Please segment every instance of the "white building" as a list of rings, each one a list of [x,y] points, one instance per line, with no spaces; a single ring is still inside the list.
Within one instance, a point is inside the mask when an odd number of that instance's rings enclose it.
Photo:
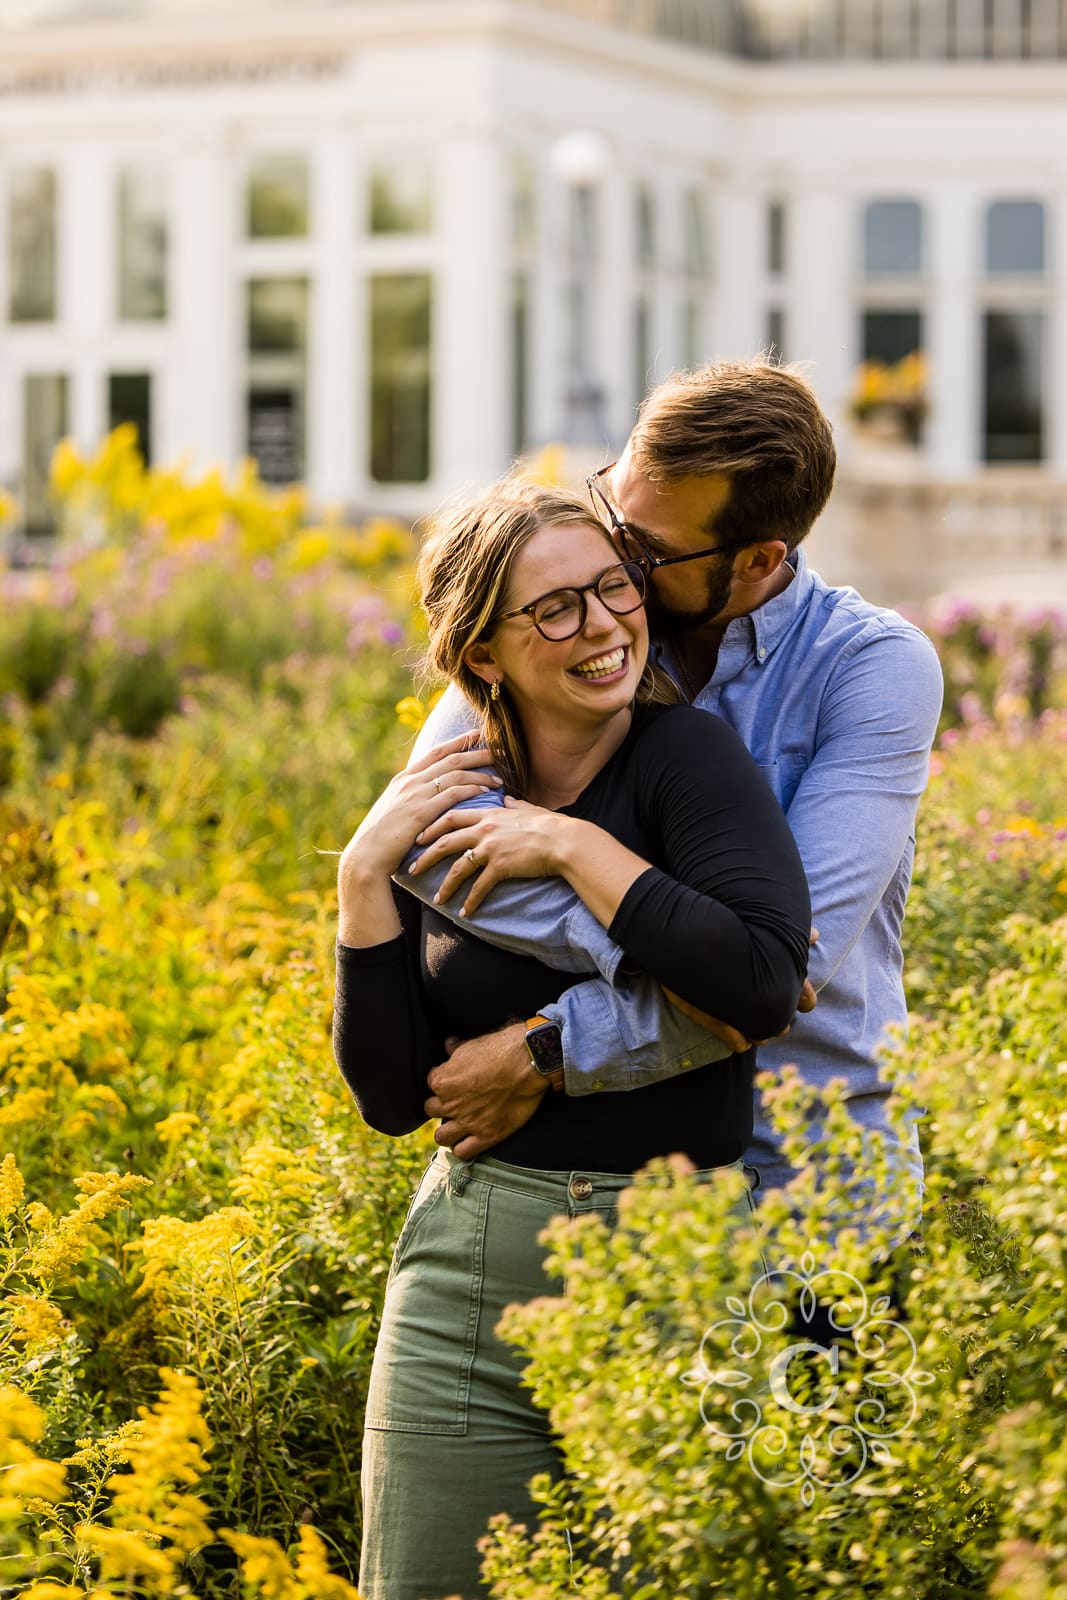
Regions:
[[[645,386],[678,366],[774,344],[786,359],[803,359],[830,414],[843,423],[859,361],[926,352],[928,420],[907,471],[914,523],[961,528],[952,559],[972,561],[974,494],[1009,502],[1006,554],[1024,523],[1062,575],[1066,523],[1054,485],[1067,477],[1067,4],[1062,0],[313,0],[6,0],[0,20],[0,479],[21,494],[31,526],[45,517],[43,473],[51,446],[66,431],[90,448],[114,421],[134,419],[153,458],[227,464],[249,450],[270,480],[305,476],[317,501],[417,514],[459,487],[497,475],[517,451],[560,439],[608,451],[624,439]],[[835,550],[855,568],[872,531],[854,499]],[[576,166],[561,138],[579,128],[596,136]],[[864,503],[885,513],[882,487]]]

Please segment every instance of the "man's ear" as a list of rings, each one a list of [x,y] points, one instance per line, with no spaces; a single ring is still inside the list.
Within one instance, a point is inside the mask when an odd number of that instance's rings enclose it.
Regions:
[[[785,560],[788,550],[786,543],[780,540],[768,540],[748,548],[739,554],[739,564],[735,569],[734,575],[738,582],[752,584],[763,583],[778,571]]]
[[[495,660],[490,644],[483,641],[477,641],[465,649],[462,655],[463,663],[478,677],[488,683],[496,682],[502,676]]]

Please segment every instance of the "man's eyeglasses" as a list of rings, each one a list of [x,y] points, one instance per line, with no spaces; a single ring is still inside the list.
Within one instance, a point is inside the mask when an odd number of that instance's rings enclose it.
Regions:
[[[593,473],[586,480],[593,508],[601,521],[606,513],[607,523],[622,552],[629,560],[638,562],[649,571],[709,556],[737,551],[753,544],[754,540],[735,540],[679,555],[655,556],[644,544],[633,529],[622,518],[601,487],[601,482],[618,464],[613,462]]]
[[[587,616],[587,595],[593,592],[607,610],[618,617],[638,610],[645,597],[647,586],[645,570],[638,562],[624,562],[608,567],[587,585],[554,590],[519,608],[499,615],[498,621],[526,614],[546,641],[559,642],[576,636],[585,625]]]

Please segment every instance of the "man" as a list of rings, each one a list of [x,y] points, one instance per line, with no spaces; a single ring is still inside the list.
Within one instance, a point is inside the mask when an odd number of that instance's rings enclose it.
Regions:
[[[836,459],[830,426],[806,383],[786,369],[762,361],[718,364],[670,379],[649,396],[621,458],[588,480],[594,504],[623,552],[651,568],[650,617],[662,661],[693,704],[730,722],[760,764],[788,817],[808,876],[816,929],[809,976],[819,1003],[783,1038],[762,1046],[758,1065],[772,1072],[791,1061],[814,1087],[844,1078],[850,1112],[892,1158],[902,1196],[919,1190],[921,1165],[915,1129],[902,1132],[885,1117],[889,1092],[877,1060],[891,1028],[905,1021],[900,934],[913,856],[915,817],[941,704],[942,674],[930,641],[896,614],[866,603],[852,589],[829,587],[808,568],[800,545],[830,496]],[[651,979],[623,971],[618,950],[564,883],[501,884],[470,920],[487,938],[587,974],[536,1019],[460,1045],[431,1075],[427,1113],[445,1119],[435,1137],[465,1160],[486,1150],[529,1117],[553,1080],[569,1094],[631,1089],[693,1067],[744,1043],[725,1026],[713,1033],[672,1003]],[[745,1157],[769,1189],[792,1175],[757,1099],[754,1142]],[[418,752],[473,725],[469,708],[450,690],[419,737]],[[426,899],[444,874],[442,869],[400,881]],[[901,1232],[918,1220],[901,1198]],[[458,913],[462,893],[444,910]]]

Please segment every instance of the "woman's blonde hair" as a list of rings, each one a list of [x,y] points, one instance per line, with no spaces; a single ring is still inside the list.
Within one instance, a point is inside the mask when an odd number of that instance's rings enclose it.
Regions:
[[[509,478],[489,490],[476,501],[439,517],[424,540],[416,567],[420,598],[428,623],[429,641],[426,662],[428,674],[449,679],[460,688],[479,714],[486,743],[509,793],[521,797],[528,783],[528,758],[522,728],[504,683],[498,698],[492,699],[490,686],[469,667],[463,657],[472,644],[490,639],[506,600],[513,560],[529,540],[542,529],[554,526],[582,525],[602,528],[588,504],[557,489]],[[647,663],[635,697],[637,703],[672,703],[680,697],[671,679],[657,667]]]

